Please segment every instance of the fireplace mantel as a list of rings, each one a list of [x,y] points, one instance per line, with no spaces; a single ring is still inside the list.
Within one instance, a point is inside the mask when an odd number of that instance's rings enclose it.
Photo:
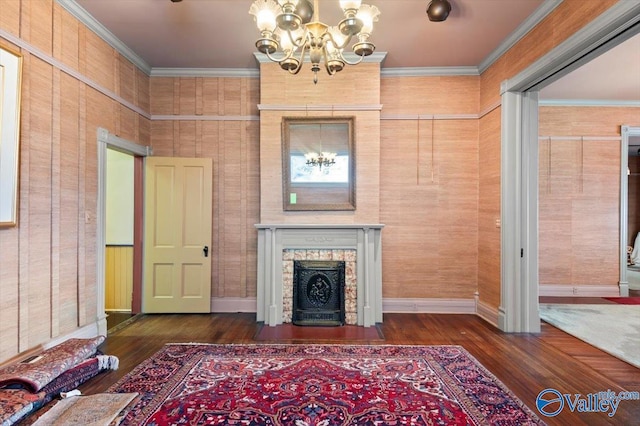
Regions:
[[[368,327],[382,322],[382,251],[381,238],[382,224],[255,224],[258,231],[257,298],[257,321],[273,326],[283,323],[283,250],[288,249],[315,250],[332,249],[349,249],[356,250],[357,308],[357,325]]]

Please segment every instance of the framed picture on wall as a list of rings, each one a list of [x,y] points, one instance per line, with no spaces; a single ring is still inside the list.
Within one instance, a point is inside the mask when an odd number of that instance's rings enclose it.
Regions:
[[[0,46],[0,227],[16,226],[17,222],[18,202],[19,156],[20,110],[22,62],[22,55],[16,51]]]

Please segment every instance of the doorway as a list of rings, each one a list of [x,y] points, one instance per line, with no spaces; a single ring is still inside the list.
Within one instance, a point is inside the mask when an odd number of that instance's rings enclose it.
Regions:
[[[105,251],[105,311],[107,315],[107,326],[108,330],[129,319],[132,315],[134,230],[134,156],[108,147],[107,152],[106,166],[105,235],[106,240]]]
[[[133,236],[132,271],[133,275],[131,305],[131,313],[140,313],[142,282],[142,209],[143,163],[144,157],[151,155],[151,148],[137,144],[114,135],[104,128],[98,128],[97,132],[98,178],[98,191],[96,223],[96,288],[97,318],[98,334],[107,335],[106,292],[105,282],[106,270],[106,256],[107,234],[106,222],[107,212],[107,167],[108,149],[114,150],[127,155],[133,156],[133,184],[134,188],[133,201]]]
[[[620,245],[621,249],[620,270],[620,282],[621,296],[635,295],[640,294],[640,127],[622,126],[621,131],[622,136],[621,149],[621,204],[620,208],[621,222]]]
[[[501,300],[498,315],[498,325],[501,330],[509,332],[538,332],[540,328],[538,296],[538,124],[538,90],[573,71],[597,56],[640,32],[640,4],[635,2],[619,2],[589,24],[517,75],[505,81],[502,86],[501,205]]]

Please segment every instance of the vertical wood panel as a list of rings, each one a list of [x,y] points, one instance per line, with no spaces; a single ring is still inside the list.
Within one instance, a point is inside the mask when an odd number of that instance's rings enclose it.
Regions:
[[[79,206],[79,193],[80,169],[79,163],[80,153],[78,131],[80,120],[79,102],[80,98],[79,82],[64,73],[61,79],[61,106],[60,110],[61,122],[60,150],[62,154],[60,158],[60,164],[62,176],[60,183],[60,258],[59,325],[61,334],[73,331],[78,326],[78,232],[80,211]]]
[[[28,243],[29,251],[29,324],[29,346],[44,341],[51,337],[51,262],[52,248],[51,244],[52,184],[52,103],[52,67],[38,59],[32,58],[30,62],[29,76],[30,82],[30,107],[27,118],[30,122],[29,161],[29,195],[30,203],[28,212],[30,225]]]
[[[43,0],[39,1],[22,1],[22,22],[21,37],[26,39],[34,46],[46,54],[51,55],[53,50],[52,41],[52,26],[53,0]]]
[[[640,112],[639,108],[585,107],[541,107],[539,117],[539,135],[552,137],[539,142],[540,205],[539,212],[539,275],[541,284],[558,285],[616,285],[618,281],[619,237],[619,213],[620,141],[591,140],[598,136],[609,137],[613,136],[620,137],[620,125],[640,122]],[[571,141],[557,137],[574,137]]]
[[[97,35],[91,31],[85,29],[84,34],[84,44],[80,46],[86,58],[85,64],[87,77],[94,81],[101,86],[113,92],[116,92],[115,84],[117,76],[114,75],[115,56],[113,49],[103,40]]]
[[[20,303],[17,317],[15,323],[18,329],[18,352],[26,350],[30,348],[28,336],[29,328],[29,316],[30,304],[23,301],[28,301],[28,293],[30,280],[29,271],[29,234],[31,223],[29,213],[29,207],[31,203],[31,199],[29,195],[30,183],[29,165],[31,160],[29,147],[32,139],[31,132],[31,122],[26,115],[31,108],[31,98],[32,86],[26,70],[31,69],[32,55],[23,55],[23,70],[21,108],[22,108],[20,141],[20,199],[18,224],[19,236],[19,269],[18,273],[19,280],[18,299]]]
[[[501,109],[499,108],[480,119],[479,128],[479,195],[478,218],[478,284],[479,300],[483,303],[497,309],[500,303],[500,280],[501,232],[495,221],[500,219],[501,210],[500,197],[500,160],[501,156],[500,135]]]
[[[133,283],[133,246],[107,246],[105,252],[105,309],[112,311],[131,311],[131,306]]]
[[[5,2],[2,6],[2,13],[0,13],[0,27],[14,35],[19,36],[20,34],[20,13],[21,1],[12,1],[10,2]]]

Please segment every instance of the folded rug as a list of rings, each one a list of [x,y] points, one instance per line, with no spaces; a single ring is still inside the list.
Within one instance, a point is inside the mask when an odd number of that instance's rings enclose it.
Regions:
[[[74,396],[60,401],[33,423],[33,426],[47,426],[51,425],[60,426],[72,426],[87,425],[96,426],[108,426],[118,415],[138,394],[132,394],[99,394],[87,396]]]
[[[35,393],[23,388],[0,388],[0,426],[7,426],[13,425],[42,407],[62,393],[75,389],[80,385],[105,370],[113,370],[118,368],[118,357],[107,355],[100,355],[88,359],[65,371],[45,385],[39,392]]]
[[[49,383],[54,379],[67,370],[79,364],[96,353],[98,347],[104,340],[105,336],[96,336],[98,337],[87,339],[69,339],[60,344],[46,350],[37,356],[33,361],[14,364],[0,369],[0,387],[11,385],[20,385],[34,392],[38,391]]]

